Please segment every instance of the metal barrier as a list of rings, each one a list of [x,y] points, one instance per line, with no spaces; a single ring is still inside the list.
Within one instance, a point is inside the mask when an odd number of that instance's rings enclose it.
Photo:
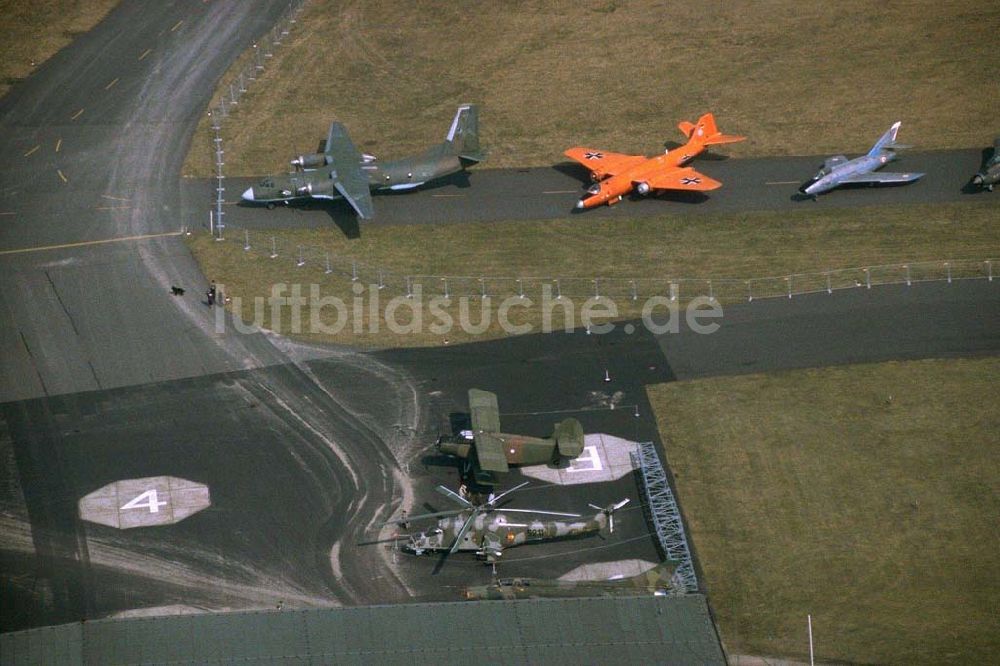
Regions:
[[[696,593],[699,587],[680,512],[667,478],[665,470],[659,459],[655,446],[652,442],[639,443],[634,454],[636,465],[641,474],[648,509],[662,551],[667,559],[679,563],[673,581],[678,593]]]

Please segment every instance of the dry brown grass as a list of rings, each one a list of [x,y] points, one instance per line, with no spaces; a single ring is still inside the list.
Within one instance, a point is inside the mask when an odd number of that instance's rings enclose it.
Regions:
[[[244,99],[225,131],[229,175],[283,171],[292,155],[313,149],[333,118],[345,123],[360,148],[384,157],[403,156],[441,139],[457,103],[469,101],[482,104],[482,131],[491,167],[546,165],[561,161],[564,148],[582,143],[622,152],[653,153],[665,142],[680,139],[676,123],[713,110],[723,131],[748,135],[748,142],[725,147],[733,156],[832,153],[865,150],[894,120],[904,120],[901,139],[925,149],[990,145],[997,129],[991,120],[1000,106],[1000,88],[995,81],[995,38],[1000,29],[1000,6],[991,3],[847,0],[834,3],[804,3],[796,1],[673,3],[653,0],[541,1],[458,3],[390,1],[374,3],[315,0],[307,4],[289,40],[276,53],[273,63]],[[210,140],[204,123],[184,173],[211,176]]]
[[[70,43],[76,35],[88,31],[95,25],[117,4],[118,0],[33,0],[29,2],[22,0],[0,0],[0,14],[3,18],[3,36],[0,40],[0,96],[4,95],[16,81],[26,77],[47,59]]]
[[[649,392],[724,643],[730,653],[773,655],[807,661],[806,615],[812,613],[818,661],[914,664],[981,664],[994,662],[997,648],[997,610],[1000,605],[1000,546],[995,525],[1000,503],[1000,400],[994,386],[1000,360],[939,360],[855,366],[674,383],[650,387]]]
[[[585,278],[573,297],[578,306],[590,295],[589,278],[663,278],[663,283],[676,278],[750,278],[881,264],[948,259],[982,260],[1000,255],[996,229],[996,208],[986,201],[959,204],[875,207],[844,210],[660,217],[628,220],[593,221],[583,225],[577,220],[485,224],[394,226],[369,225],[360,239],[347,239],[336,229],[303,229],[257,233],[251,252],[243,252],[242,236],[219,244],[205,235],[193,237],[191,246],[206,275],[226,284],[229,295],[240,297],[245,320],[252,320],[249,304],[255,296],[267,297],[274,283],[293,283],[322,285],[323,293],[352,301],[351,282],[342,272],[324,275],[323,253],[332,253],[335,264],[350,266],[351,260],[398,275]],[[349,328],[334,336],[310,336],[318,340],[375,347],[428,345],[504,335],[497,322],[480,337],[455,331],[441,336],[426,331],[401,337],[384,331],[356,334]],[[620,297],[628,289],[619,281],[619,318],[635,318],[642,303]],[[530,310],[515,309],[516,323],[530,323],[537,332],[542,314],[537,306]],[[511,281],[490,283],[489,292],[496,297],[517,292]],[[314,248],[307,265],[296,267],[294,247]],[[384,301],[402,293],[400,277],[381,294]],[[424,296],[442,293],[440,280],[424,281]],[[278,259],[269,259],[272,234],[282,251]],[[539,283],[525,284],[525,291],[538,301]],[[478,321],[478,299],[472,299],[472,321]],[[473,279],[464,286],[474,295],[478,284]],[[447,310],[458,321],[457,301]],[[373,269],[361,277],[376,280]],[[735,286],[739,298],[744,298],[743,286]],[[461,288],[453,279],[451,294]],[[289,331],[287,320],[279,330]]]

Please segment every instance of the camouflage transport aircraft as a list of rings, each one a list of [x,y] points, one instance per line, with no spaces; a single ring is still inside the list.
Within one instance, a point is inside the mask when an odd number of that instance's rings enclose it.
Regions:
[[[599,597],[653,595],[666,595],[674,589],[672,578],[676,570],[676,564],[670,561],[659,564],[650,570],[635,576],[606,580],[569,581],[520,577],[514,578],[497,578],[493,584],[480,586],[472,586],[466,589],[465,596],[467,600],[508,600],[557,597]]]
[[[375,156],[360,153],[353,144],[343,124],[336,122],[331,123],[328,137],[319,153],[296,157],[290,162],[297,172],[276,176],[268,176],[241,194],[244,202],[265,204],[271,209],[276,204],[315,199],[328,200],[343,198],[354,208],[360,218],[367,219],[374,215],[371,190],[407,190],[460,171],[484,158],[478,139],[478,107],[466,103],[459,108],[444,141],[415,156],[398,160],[380,162]]]
[[[706,146],[742,141],[746,137],[721,134],[716,126],[713,114],[707,113],[698,119],[697,123],[682,122],[677,126],[689,138],[686,144],[675,149],[650,158],[640,155],[629,155],[575,146],[563,153],[588,168],[595,183],[587,190],[587,194],[577,204],[577,208],[590,208],[605,204],[612,205],[621,201],[624,195],[634,191],[643,196],[655,190],[673,190],[706,191],[719,188],[722,184],[684,165],[703,151]]]
[[[897,158],[896,150],[909,147],[895,142],[901,122],[897,120],[873,146],[867,154],[850,160],[845,155],[839,155],[826,159],[823,166],[810,182],[800,188],[800,192],[816,200],[818,195],[845,184],[898,184],[912,182],[922,177],[924,173],[897,173],[876,171]]]
[[[584,447],[584,436],[582,426],[578,420],[569,417],[554,425],[553,436],[546,438],[501,433],[497,396],[493,393],[478,389],[470,389],[468,393],[472,429],[463,431],[458,435],[440,436],[436,445],[440,453],[463,459],[466,463],[463,476],[470,476],[475,483],[485,486],[495,486],[498,482],[498,475],[508,472],[509,465],[529,465],[555,463],[580,456]]]
[[[588,519],[569,521],[522,520],[508,514],[536,514],[578,518],[579,514],[572,514],[539,510],[499,508],[501,498],[528,484],[525,482],[497,496],[490,496],[489,501],[477,505],[444,486],[437,486],[438,491],[461,505],[461,509],[412,516],[391,521],[385,524],[402,524],[430,518],[438,518],[436,526],[427,531],[400,536],[403,551],[419,556],[433,552],[441,553],[445,556],[461,551],[472,551],[480,559],[492,564],[500,558],[504,549],[528,543],[585,536],[599,533],[607,529],[610,534],[614,531],[614,512],[626,505],[631,500],[627,499],[603,508],[589,505],[598,512]]]

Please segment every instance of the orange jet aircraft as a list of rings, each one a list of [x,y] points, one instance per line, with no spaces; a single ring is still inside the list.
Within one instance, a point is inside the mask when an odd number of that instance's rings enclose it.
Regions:
[[[720,187],[721,183],[683,165],[702,152],[706,146],[742,141],[746,137],[721,134],[717,129],[713,115],[708,113],[699,118],[696,124],[684,121],[677,126],[689,139],[685,145],[650,158],[639,155],[628,155],[580,147],[575,147],[565,151],[565,155],[581,163],[589,169],[595,183],[587,189],[588,194],[577,203],[577,208],[591,208],[605,203],[612,205],[622,200],[622,196],[634,190],[643,196],[654,190],[683,190],[706,191]]]

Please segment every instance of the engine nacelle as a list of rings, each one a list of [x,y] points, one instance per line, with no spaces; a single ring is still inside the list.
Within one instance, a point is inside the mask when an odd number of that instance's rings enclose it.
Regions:
[[[636,191],[641,195],[647,195],[650,191],[650,187],[648,183],[644,182],[639,182],[636,186]]]
[[[292,160],[291,161],[291,165],[297,169],[314,169],[327,165],[327,155],[323,153],[316,153],[314,154],[300,156]]]
[[[333,196],[335,188],[331,180],[322,182],[316,183],[311,182],[297,188],[295,193],[299,196]]]

